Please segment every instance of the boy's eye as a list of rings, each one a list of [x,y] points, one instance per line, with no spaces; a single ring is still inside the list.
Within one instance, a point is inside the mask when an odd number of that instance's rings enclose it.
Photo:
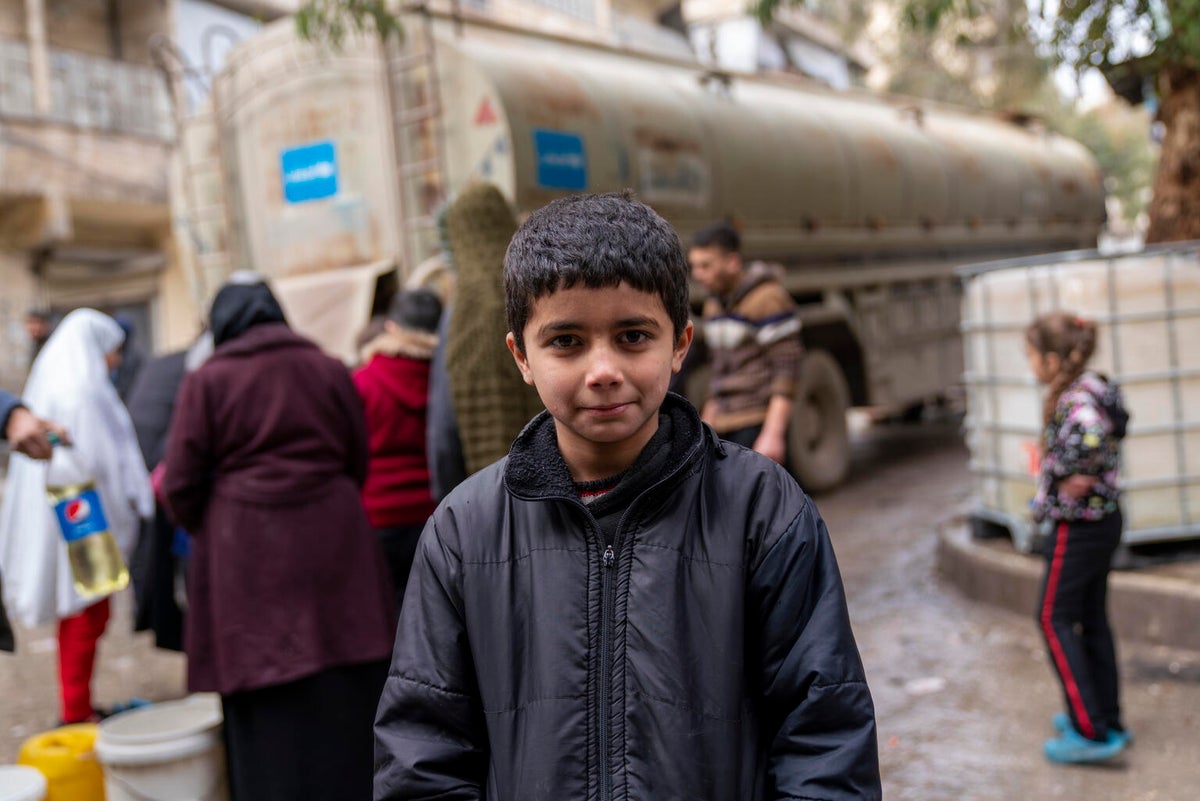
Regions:
[[[631,330],[620,333],[619,340],[624,344],[641,344],[650,340],[651,336],[648,332],[640,330]]]
[[[558,349],[563,349],[572,347],[578,344],[579,339],[575,336],[565,334],[554,337],[547,342],[547,347]]]

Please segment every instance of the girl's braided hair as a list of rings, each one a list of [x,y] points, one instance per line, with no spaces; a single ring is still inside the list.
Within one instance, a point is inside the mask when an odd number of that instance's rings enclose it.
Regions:
[[[1055,354],[1061,359],[1061,367],[1049,384],[1043,407],[1043,422],[1048,425],[1053,418],[1058,401],[1062,394],[1084,371],[1088,362],[1095,350],[1097,339],[1096,323],[1067,312],[1055,311],[1038,317],[1026,329],[1025,338],[1029,346],[1042,355]]]

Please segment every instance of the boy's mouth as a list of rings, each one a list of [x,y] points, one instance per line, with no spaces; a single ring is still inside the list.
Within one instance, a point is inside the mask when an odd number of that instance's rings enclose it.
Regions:
[[[586,406],[585,410],[591,413],[599,415],[614,415],[619,413],[628,407],[631,403],[620,403],[616,404]]]

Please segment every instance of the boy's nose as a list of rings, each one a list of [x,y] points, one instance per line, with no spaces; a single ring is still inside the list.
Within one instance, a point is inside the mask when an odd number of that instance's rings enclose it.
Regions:
[[[622,382],[622,375],[616,356],[609,348],[598,348],[593,351],[589,360],[587,376],[587,382],[589,386],[607,386]]]

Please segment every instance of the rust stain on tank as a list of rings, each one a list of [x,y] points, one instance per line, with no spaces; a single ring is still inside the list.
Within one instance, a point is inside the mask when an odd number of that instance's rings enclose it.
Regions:
[[[892,171],[898,167],[899,162],[892,149],[883,138],[876,135],[869,135],[864,138],[864,143],[867,153],[874,162]]]
[[[696,141],[675,136],[644,128],[636,128],[633,133],[635,141],[639,147],[649,149],[665,154],[701,153],[703,149],[700,143]]]
[[[946,142],[942,144],[951,155],[959,171],[959,177],[974,182],[980,182],[984,177],[984,173],[977,155],[956,142]]]
[[[521,71],[519,84],[521,94],[531,117],[541,120],[558,121],[564,118],[571,119],[588,118],[599,119],[599,112],[592,99],[573,77],[568,73],[552,69],[536,71]]]

